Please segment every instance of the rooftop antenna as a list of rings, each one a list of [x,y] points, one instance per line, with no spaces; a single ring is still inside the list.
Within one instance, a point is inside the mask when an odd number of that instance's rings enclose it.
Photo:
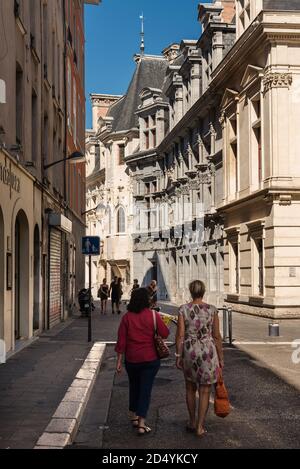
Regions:
[[[145,18],[143,12],[141,16],[140,15],[141,23],[141,43],[140,47],[141,55],[143,56],[145,52],[145,45],[144,36],[145,38],[144,31],[144,22]]]

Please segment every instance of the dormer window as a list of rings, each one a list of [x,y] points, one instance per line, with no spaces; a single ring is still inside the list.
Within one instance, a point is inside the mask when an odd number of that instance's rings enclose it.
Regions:
[[[123,165],[125,161],[125,146],[126,145],[122,144],[118,146],[119,148],[119,162],[118,160],[119,165]]]
[[[156,129],[154,129],[151,131],[152,139],[153,147],[156,147]]]
[[[156,122],[156,116],[154,113],[153,115],[145,117],[144,120],[145,123],[144,138],[145,149],[147,150],[151,148],[155,148],[157,144]]]

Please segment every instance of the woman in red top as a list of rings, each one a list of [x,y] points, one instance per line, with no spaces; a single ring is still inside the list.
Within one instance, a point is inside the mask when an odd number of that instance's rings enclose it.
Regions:
[[[118,354],[117,367],[118,374],[122,371],[122,358],[125,353],[125,366],[129,380],[129,404],[130,418],[132,425],[138,428],[138,434],[143,435],[152,431],[145,423],[145,419],[149,408],[152,388],[154,380],[160,366],[160,360],[157,354],[154,343],[154,321],[153,314],[156,314],[157,332],[162,338],[166,339],[169,334],[169,330],[164,323],[158,313],[152,311],[150,307],[148,291],[143,287],[132,292],[130,303],[128,305],[128,311],[122,319],[118,333],[118,341],[115,349]]]

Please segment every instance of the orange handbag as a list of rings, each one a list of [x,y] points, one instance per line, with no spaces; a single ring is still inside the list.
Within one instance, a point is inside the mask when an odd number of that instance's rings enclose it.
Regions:
[[[224,383],[222,376],[220,376],[217,383],[216,382],[215,391],[215,395],[214,406],[215,414],[219,417],[224,418],[229,415],[230,411],[230,404],[227,390]]]

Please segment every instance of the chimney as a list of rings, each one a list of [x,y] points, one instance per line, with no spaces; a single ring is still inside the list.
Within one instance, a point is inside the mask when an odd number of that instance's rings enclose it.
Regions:
[[[222,21],[226,23],[231,23],[234,17],[236,12],[235,7],[235,0],[220,0],[221,5],[222,3],[223,9],[223,10],[221,14]]]
[[[169,63],[172,64],[177,57],[179,53],[180,47],[180,45],[176,43],[174,43],[170,45],[163,50],[162,53]]]
[[[216,22],[231,23],[235,15],[235,0],[214,0],[214,2],[210,4],[206,3],[200,3],[198,7],[199,14],[198,19],[202,25],[204,31],[211,22]]]

